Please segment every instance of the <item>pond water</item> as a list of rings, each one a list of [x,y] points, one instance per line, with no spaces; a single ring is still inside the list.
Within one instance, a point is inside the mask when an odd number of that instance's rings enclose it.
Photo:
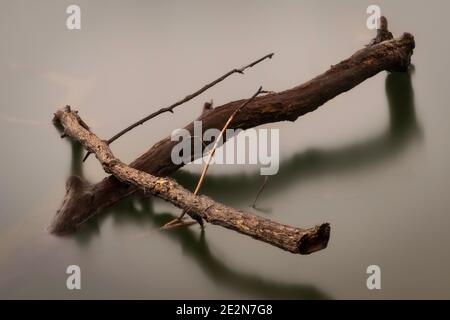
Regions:
[[[377,1],[395,37],[407,31],[415,36],[416,44],[410,72],[401,74],[381,73],[293,123],[280,123],[263,126],[280,129],[281,170],[269,182],[258,202],[260,215],[294,226],[310,226],[327,221],[332,225],[329,248],[308,256],[295,255],[210,224],[202,234],[198,226],[163,232],[158,227],[181,211],[158,199],[126,199],[72,235],[57,238],[46,231],[65,193],[65,180],[73,173],[81,176],[94,183],[106,176],[94,157],[81,166],[82,149],[61,138],[51,122],[53,111],[67,103],[76,108],[99,136],[105,139],[132,122],[180,98],[232,68],[238,67],[273,51],[275,56],[242,75],[236,75],[180,108],[132,131],[111,146],[117,157],[130,162],[156,142],[199,115],[203,102],[213,98],[216,105],[250,96],[261,84],[267,90],[280,91],[301,84],[365,46],[375,34],[366,27],[368,1],[236,1],[216,2],[204,1],[124,2],[118,1],[76,1],[82,11],[82,30],[70,31],[65,27],[66,9],[72,1],[2,1],[1,19],[0,134],[1,159],[0,204],[0,298],[370,298],[450,298],[450,214],[450,169],[448,88],[449,54],[447,14],[450,8],[448,1]],[[258,166],[212,166],[202,192],[228,205],[248,210],[262,181]],[[66,268],[73,263],[82,269],[82,290],[66,290]],[[191,164],[175,175],[180,184],[193,188],[201,168]],[[374,263],[382,269],[382,290],[368,290],[366,268]]]

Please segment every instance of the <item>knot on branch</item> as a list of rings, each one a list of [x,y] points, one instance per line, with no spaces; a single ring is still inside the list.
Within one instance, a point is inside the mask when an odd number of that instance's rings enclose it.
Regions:
[[[377,33],[376,37],[372,39],[368,46],[371,46],[382,42],[385,41],[393,39],[393,36],[391,32],[389,32],[388,27],[388,22],[386,17],[381,15],[380,20],[380,27],[381,28],[377,29]]]

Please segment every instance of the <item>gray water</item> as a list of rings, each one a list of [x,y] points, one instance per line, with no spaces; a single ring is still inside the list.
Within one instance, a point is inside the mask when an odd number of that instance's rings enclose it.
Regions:
[[[73,105],[101,138],[107,138],[130,123],[182,97],[221,74],[273,51],[275,57],[241,75],[235,76],[176,110],[132,131],[111,146],[117,157],[129,162],[172,131],[198,116],[203,102],[213,98],[216,105],[250,96],[259,85],[275,91],[291,88],[328,69],[368,43],[374,34],[366,28],[366,9],[373,1],[132,1],[76,1],[82,11],[82,30],[70,31],[65,28],[66,8],[72,1],[1,1],[0,26],[0,144],[1,154],[0,209],[0,298],[377,298],[450,298],[450,232],[450,172],[448,86],[449,50],[447,17],[450,7],[447,1],[378,1],[395,37],[406,31],[415,35],[416,45],[409,74],[388,74],[383,72],[296,121],[263,126],[280,129],[280,173],[271,178],[258,203],[261,210],[255,213],[295,226],[310,226],[326,221],[331,224],[331,238],[328,248],[308,256],[295,255],[210,224],[202,235],[198,226],[167,232],[158,228],[181,211],[158,199],[127,199],[87,224],[76,234],[62,238],[50,235],[46,230],[64,195],[66,178],[75,173],[94,183],[106,175],[93,156],[81,166],[82,149],[61,138],[51,123],[53,111],[67,104]],[[247,210],[263,180],[257,166],[211,166],[203,192],[224,203]],[[65,268],[74,263],[82,269],[82,290],[67,291]],[[382,290],[366,289],[366,267],[373,264],[381,266]],[[192,188],[201,168],[190,164],[175,176],[180,183]]]

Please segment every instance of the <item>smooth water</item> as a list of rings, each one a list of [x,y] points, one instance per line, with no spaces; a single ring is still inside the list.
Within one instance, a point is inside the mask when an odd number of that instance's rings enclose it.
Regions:
[[[250,96],[258,86],[277,91],[296,86],[322,72],[364,46],[375,34],[366,28],[366,8],[372,1],[334,1],[153,1],[76,1],[82,11],[82,30],[69,32],[65,26],[67,1],[1,1],[0,26],[0,141],[1,145],[0,240],[0,298],[450,298],[450,215],[450,169],[448,87],[449,51],[447,14],[450,8],[448,1],[378,1],[395,37],[406,31],[415,35],[414,69],[404,74],[381,73],[293,123],[278,123],[263,127],[280,129],[281,164],[279,174],[271,178],[258,203],[261,215],[295,226],[311,226],[328,220],[332,226],[329,248],[309,256],[294,255],[219,227],[208,225],[202,235],[198,226],[164,232],[158,228],[181,211],[160,200],[127,199],[68,237],[54,237],[45,230],[64,196],[66,177],[75,173],[94,183],[106,175],[92,156],[84,166],[79,163],[84,151],[77,145],[61,139],[50,121],[56,108],[70,103],[103,139],[141,117],[175,101],[223,73],[273,51],[276,56],[241,75],[236,75],[171,114],[166,114],[133,131],[112,145],[115,154],[129,162],[156,142],[199,115],[203,102],[213,98],[216,105]],[[248,210],[262,182],[258,166],[212,166],[202,192],[229,205]],[[77,263],[82,269],[82,291],[66,290],[66,266]],[[382,272],[382,290],[370,290],[366,286],[366,266],[378,264]],[[193,188],[201,167],[191,165],[175,175],[181,184]]]

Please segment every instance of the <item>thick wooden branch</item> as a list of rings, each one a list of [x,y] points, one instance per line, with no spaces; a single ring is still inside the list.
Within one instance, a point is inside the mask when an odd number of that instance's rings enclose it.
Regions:
[[[376,40],[370,45],[356,52],[349,58],[331,67],[328,71],[301,85],[289,90],[260,97],[255,99],[235,117],[229,127],[233,129],[240,128],[244,129],[258,126],[267,123],[282,121],[295,121],[298,117],[315,110],[332,98],[351,89],[367,79],[382,71],[403,71],[408,68],[415,44],[413,35],[406,33],[398,39],[389,39],[392,35],[387,30],[378,33]],[[84,221],[96,215],[97,213],[136,191],[135,187],[119,182],[113,175],[96,184],[79,188],[76,192],[72,192],[69,184],[66,197],[51,226],[51,231],[58,233],[71,231]],[[171,141],[168,136],[156,144],[149,150],[130,164],[131,167],[159,176],[167,176],[179,169],[182,165],[175,165],[171,160],[171,151],[176,142]],[[212,128],[221,129],[231,114],[243,101],[239,100],[215,108],[201,117],[203,131]],[[193,122],[184,127],[193,133]],[[196,153],[193,158],[202,156]]]
[[[112,174],[119,180],[170,202],[180,208],[199,215],[207,222],[227,228],[252,237],[293,253],[308,254],[326,248],[329,239],[330,229],[328,222],[309,229],[297,228],[281,224],[253,214],[232,208],[216,202],[208,197],[195,195],[180,185],[173,179],[165,177],[157,177],[126,165],[114,156],[108,146],[107,142],[101,140],[83,125],[77,113],[68,108],[58,110],[55,114],[55,121],[59,121],[63,127],[65,134],[77,140],[89,151],[95,154],[106,172]]]

